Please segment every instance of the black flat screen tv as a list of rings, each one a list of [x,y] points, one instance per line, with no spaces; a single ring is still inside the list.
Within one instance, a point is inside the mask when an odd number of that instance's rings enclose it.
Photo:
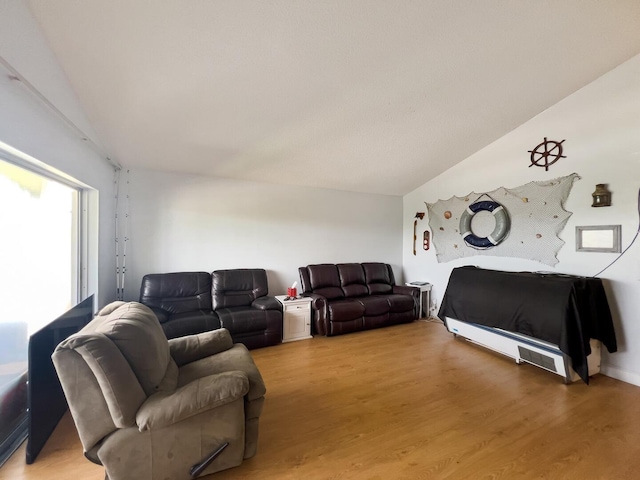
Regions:
[[[26,464],[33,463],[49,437],[66,411],[67,403],[51,358],[54,349],[60,342],[78,331],[88,323],[94,316],[94,296],[92,295],[58,318],[30,336],[28,348],[28,387],[27,391],[28,413],[28,433],[26,451]]]

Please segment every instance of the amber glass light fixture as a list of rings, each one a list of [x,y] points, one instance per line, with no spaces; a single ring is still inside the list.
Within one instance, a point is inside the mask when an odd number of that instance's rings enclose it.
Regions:
[[[592,207],[596,207],[611,206],[611,192],[607,188],[606,184],[597,184],[596,189],[592,194],[593,200]]]

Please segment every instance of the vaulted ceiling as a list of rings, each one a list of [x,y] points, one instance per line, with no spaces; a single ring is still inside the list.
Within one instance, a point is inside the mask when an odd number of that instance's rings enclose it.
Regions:
[[[636,0],[456,0],[90,0],[28,0],[35,15],[107,153],[124,166],[286,184],[395,195],[404,195],[523,123],[611,69],[640,52],[640,2]]]

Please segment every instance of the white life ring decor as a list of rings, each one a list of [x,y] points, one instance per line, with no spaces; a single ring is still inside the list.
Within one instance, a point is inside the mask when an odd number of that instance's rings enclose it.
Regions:
[[[468,206],[461,216],[459,228],[462,236],[466,244],[475,249],[488,249],[497,245],[503,241],[509,233],[510,225],[509,217],[505,208],[495,201],[478,201]],[[487,211],[493,214],[495,221],[495,227],[492,233],[486,237],[479,237],[472,232],[471,227],[472,218],[478,211]]]

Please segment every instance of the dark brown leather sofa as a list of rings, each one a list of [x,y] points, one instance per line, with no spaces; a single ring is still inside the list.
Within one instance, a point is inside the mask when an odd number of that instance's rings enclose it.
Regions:
[[[250,349],[273,345],[281,342],[282,332],[282,307],[274,297],[268,296],[268,286],[266,272],[262,269],[215,270],[212,274],[205,272],[188,272],[153,274],[145,275],[142,280],[139,302],[151,308],[156,315],[168,339],[200,333],[225,327],[231,333],[234,343],[242,343]]]
[[[410,322],[418,318],[419,289],[411,287],[395,285],[395,278],[390,265],[383,263],[346,263],[344,264],[317,264],[299,268],[302,295],[312,298],[315,332],[320,335],[333,336],[363,330]]]

